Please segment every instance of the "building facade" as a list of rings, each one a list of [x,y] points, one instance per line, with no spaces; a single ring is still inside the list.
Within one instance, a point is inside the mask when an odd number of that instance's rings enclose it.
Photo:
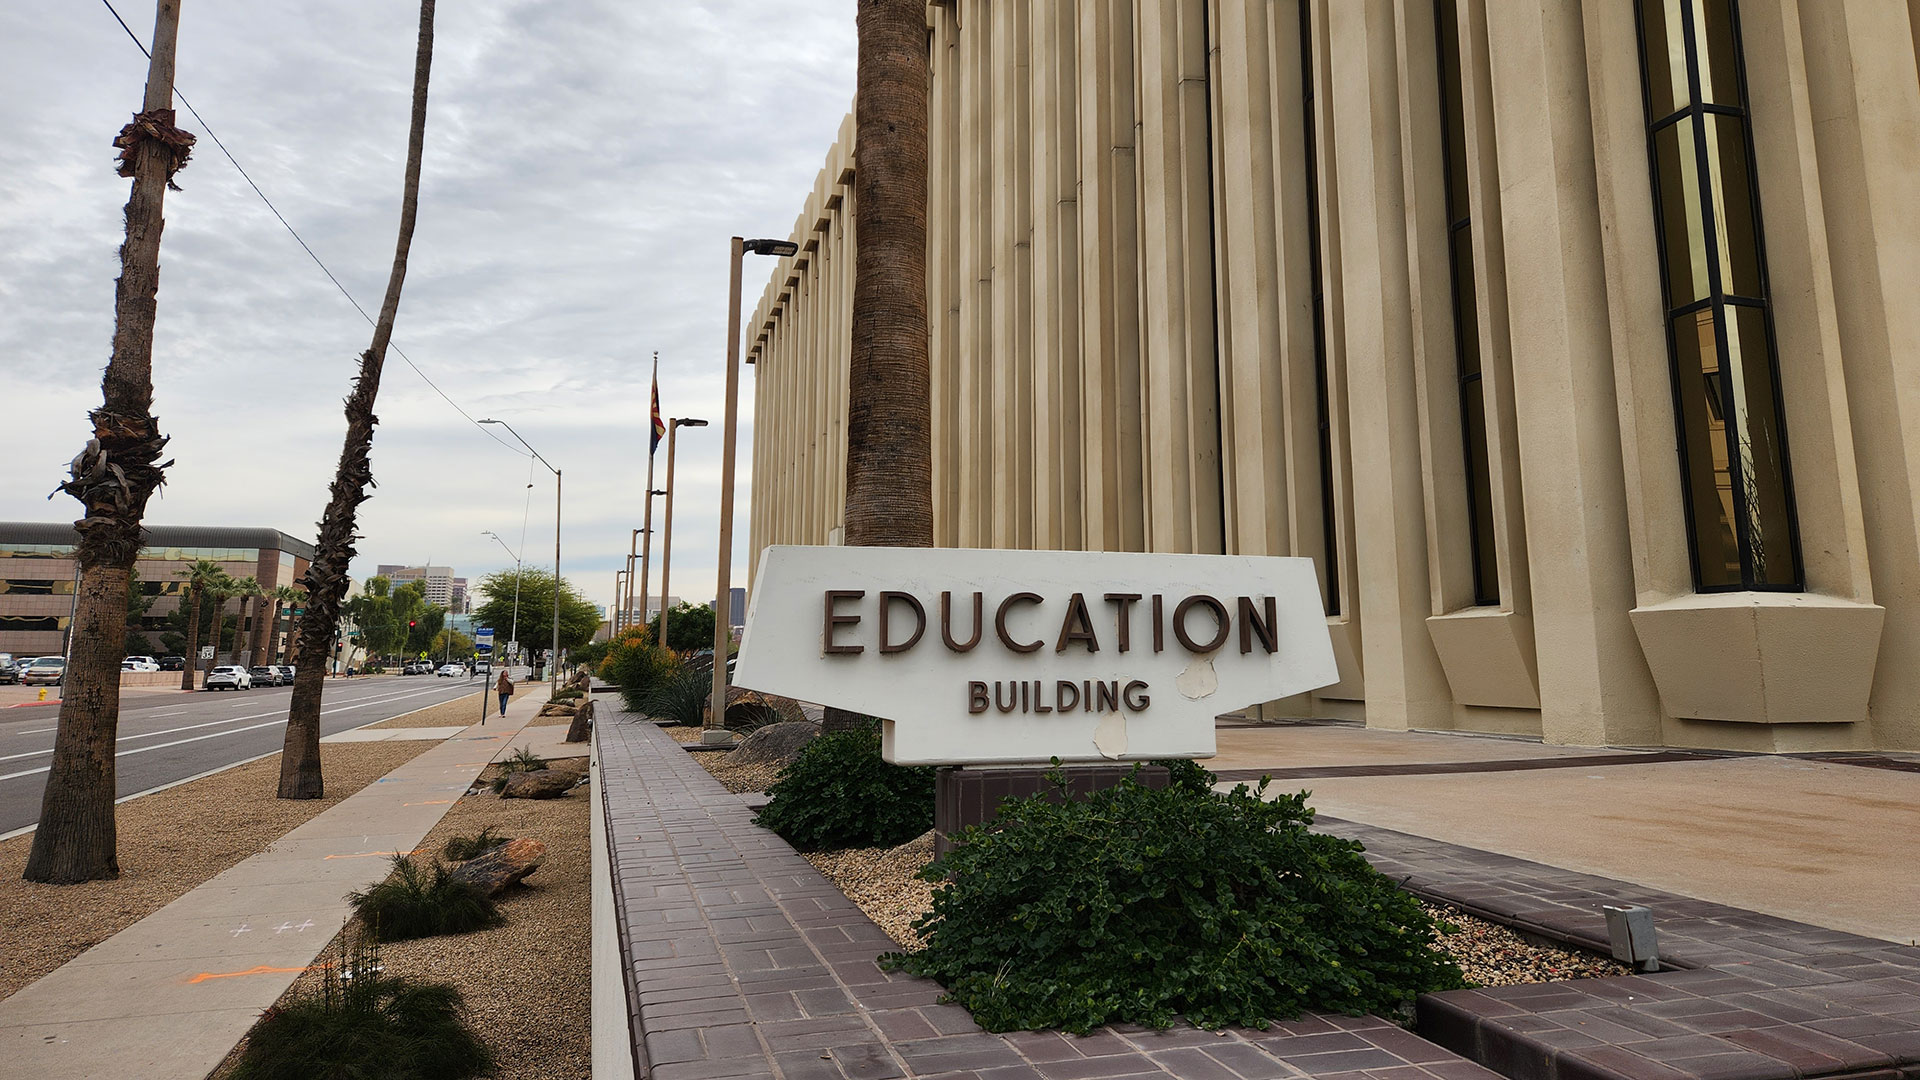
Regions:
[[[1296,555],[1315,559],[1342,679],[1319,693],[1266,706],[1267,714],[1363,717],[1370,726],[1533,734],[1555,743],[1775,750],[1920,749],[1920,306],[1905,300],[1920,284],[1920,4],[1818,0],[1638,0],[1578,5],[1525,0],[949,0],[928,6],[932,81],[930,254],[935,528],[940,545]],[[748,328],[757,389],[752,544],[839,542],[853,255],[852,123],[846,124],[794,228],[800,254],[780,263]]]
[[[153,600],[138,626],[159,648],[158,636],[183,600],[187,584],[177,573],[201,559],[215,562],[233,578],[254,578],[265,590],[297,585],[314,557],[314,546],[272,528],[146,526],[147,544],[135,562],[142,592]],[[76,537],[72,523],[0,522],[0,651],[20,656],[65,655],[78,568],[72,552]],[[291,615],[284,610],[269,649],[278,656],[291,629]],[[273,604],[249,606],[249,626],[258,607],[271,612]]]
[[[377,564],[376,574],[389,578],[393,587],[415,582],[421,583],[427,603],[445,608],[452,613],[465,613],[467,579],[455,577],[453,568],[442,566],[407,566],[395,564]]]

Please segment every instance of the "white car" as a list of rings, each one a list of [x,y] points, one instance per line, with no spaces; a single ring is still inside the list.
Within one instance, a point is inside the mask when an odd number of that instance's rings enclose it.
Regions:
[[[160,668],[158,661],[150,656],[136,656],[127,656],[122,662],[122,670],[132,672],[159,672]]]
[[[206,678],[204,689],[209,690],[226,689],[247,690],[252,688],[252,679],[246,668],[235,666],[220,666],[213,669]]]
[[[463,666],[449,663],[441,666],[436,673],[436,677],[466,677],[468,673]]]

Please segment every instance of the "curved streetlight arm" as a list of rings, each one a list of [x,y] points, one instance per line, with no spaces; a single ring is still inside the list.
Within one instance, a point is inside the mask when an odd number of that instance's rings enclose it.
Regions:
[[[480,420],[479,424],[496,424],[505,428],[536,459],[555,474],[556,480],[556,517],[554,582],[555,586],[551,654],[549,659],[550,681],[557,696],[558,686],[561,578],[561,506],[563,486],[562,471],[549,462],[505,421],[488,418]]]
[[[489,418],[478,420],[479,424],[494,424],[504,427],[536,459],[543,465],[558,476],[561,471],[556,468],[542,456],[506,422],[501,420]]]

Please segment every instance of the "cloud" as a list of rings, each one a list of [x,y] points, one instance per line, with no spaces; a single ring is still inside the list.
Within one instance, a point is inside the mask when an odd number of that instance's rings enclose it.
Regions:
[[[717,421],[682,438],[675,516],[675,593],[708,592],[715,560],[728,235],[786,235],[853,96],[854,6],[846,1],[660,3],[504,1],[439,9],[420,215],[394,343],[471,414],[505,418],[565,473],[564,572],[604,602],[643,508],[649,357],[658,349],[663,410]],[[167,204],[154,358],[155,409],[178,462],[147,516],[152,523],[266,525],[309,537],[321,512],[342,435],[341,400],[371,331],[182,109],[202,143]],[[0,11],[0,90],[20,106],[0,157],[0,368],[6,411],[0,518],[70,520],[77,504],[44,498],[82,442],[109,350],[125,181],[113,174],[110,140],[139,100],[146,62],[102,6],[13,4]],[[378,308],[392,256],[404,155],[417,12],[409,5],[369,1],[309,6],[199,0],[183,11],[177,83],[261,187],[370,313]],[[473,427],[391,353],[380,398],[374,462],[379,488],[361,512],[360,575],[377,562],[438,561],[477,577],[505,560],[483,528],[518,542],[524,518],[530,562],[551,559],[553,477],[538,469],[529,508],[526,461]],[[744,382],[735,578],[744,579],[752,377]],[[114,0],[138,34],[151,31],[151,10]],[[760,288],[750,266],[746,301]]]

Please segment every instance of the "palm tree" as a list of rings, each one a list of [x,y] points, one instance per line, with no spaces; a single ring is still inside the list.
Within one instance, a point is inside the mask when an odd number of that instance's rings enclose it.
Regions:
[[[200,618],[204,595],[225,578],[225,573],[218,564],[210,560],[201,559],[176,572],[176,576],[186,579],[187,595],[184,601],[188,606],[188,636],[187,663],[183,668],[181,690],[193,691],[195,674],[198,670],[198,654],[200,646]]]
[[[246,640],[246,614],[249,601],[261,594],[261,587],[255,577],[249,576],[244,578],[232,579],[226,598],[237,599],[239,603],[236,613],[236,622],[229,648],[229,665],[243,665],[243,646]]]
[[[855,154],[856,248],[849,389],[845,542],[852,546],[932,547],[929,343],[926,280],[928,170],[927,151],[930,82],[924,0],[859,0]],[[828,709],[823,727],[831,731],[855,726],[858,719],[840,709]]]
[[[169,463],[160,461],[166,442],[152,413],[152,354],[164,196],[174,174],[186,164],[194,137],[175,128],[172,97],[179,0],[159,0],[142,110],[114,141],[121,149],[119,173],[134,180],[126,207],[121,277],[117,281],[112,355],[102,378],[102,405],[89,415],[93,435],[73,461],[63,489],[85,507],[75,552],[79,575],[57,733],[37,828],[23,876],[28,881],[69,884],[118,876],[114,804],[120,680],[131,569],[144,543],[143,514]]]
[[[276,586],[269,594],[274,602],[271,617],[266,626],[264,635],[259,639],[261,653],[267,661],[277,663],[279,659],[278,638],[279,621],[283,610],[297,608],[306,593],[292,586]]]
[[[321,521],[314,559],[302,581],[310,594],[301,629],[295,681],[286,728],[278,797],[288,799],[316,799],[324,797],[319,751],[319,715],[327,651],[336,632],[354,547],[357,506],[368,498],[372,477],[369,459],[376,418],[373,409],[399,303],[417,211],[433,38],[434,0],[421,0],[409,140],[399,232],[389,282],[369,349],[361,357],[360,371],[346,405],[347,430],[328,505]]]

